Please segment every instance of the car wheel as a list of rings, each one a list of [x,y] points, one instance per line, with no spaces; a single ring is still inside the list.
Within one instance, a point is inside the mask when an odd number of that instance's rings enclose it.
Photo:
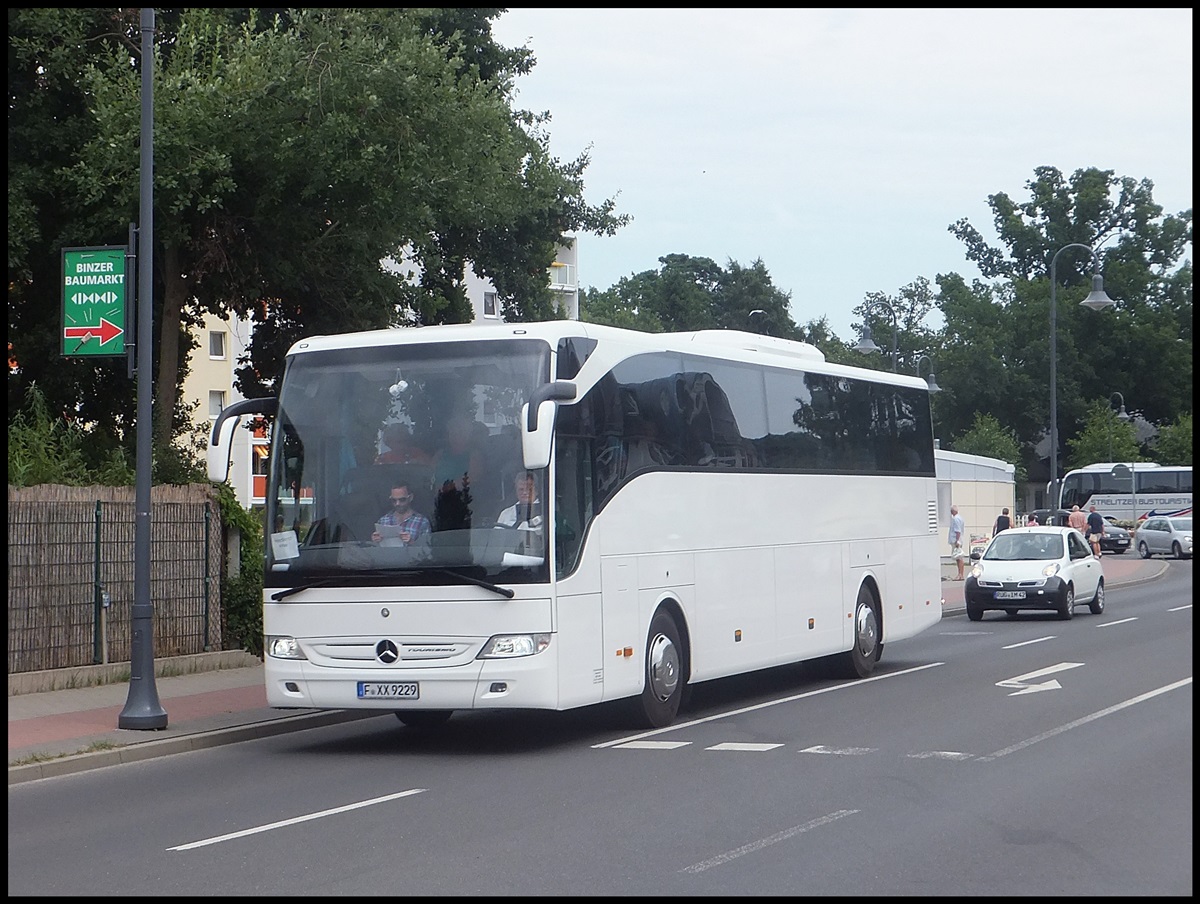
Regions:
[[[1062,600],[1058,608],[1058,612],[1060,619],[1065,620],[1073,619],[1075,600],[1075,595],[1073,585],[1068,584],[1065,589],[1063,595]]]
[[[1172,553],[1174,558],[1179,559],[1184,559],[1184,554],[1181,546],[1178,542],[1174,542],[1172,546]]]
[[[396,718],[407,727],[420,730],[428,730],[444,725],[451,717],[453,710],[401,710],[395,712]]]
[[[1099,615],[1103,613],[1105,606],[1105,590],[1102,578],[1098,584],[1095,596],[1089,603],[1089,607],[1092,614]]]
[[[967,614],[970,621],[981,621],[983,617],[984,609],[980,606],[967,602]]]
[[[833,658],[833,672],[841,677],[852,678],[865,678],[871,675],[879,655],[880,623],[874,598],[869,588],[861,586],[856,602],[853,622],[854,628],[853,647],[848,651]]]
[[[1139,554],[1142,559],[1149,559],[1151,555],[1148,546],[1144,540],[1139,542],[1137,547]]]
[[[683,696],[684,680],[679,630],[673,617],[665,611],[659,610],[652,619],[649,631],[644,668],[644,688],[638,700],[638,716],[640,722],[651,728],[661,728],[670,725],[677,715]]]

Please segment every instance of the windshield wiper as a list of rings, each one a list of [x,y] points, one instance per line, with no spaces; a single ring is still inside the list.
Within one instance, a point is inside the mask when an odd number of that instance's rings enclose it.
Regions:
[[[271,594],[270,598],[274,601],[279,601],[291,595],[313,588],[327,585],[332,582],[333,578],[327,578],[308,582],[284,589]]]
[[[354,576],[390,576],[402,573],[417,575],[424,573],[435,572],[482,587],[510,600],[516,595],[513,590],[450,568],[440,567],[438,568],[422,569],[400,572],[384,569],[374,569],[369,572],[353,572]],[[337,578],[329,577],[307,582],[277,591],[269,597],[274,601],[280,601],[287,597],[306,590],[345,580],[345,575]]]
[[[503,596],[508,599],[512,599],[515,595],[515,591],[510,588],[505,588],[488,581],[474,577],[463,572],[448,568],[441,568],[429,569],[449,576],[460,579],[489,590]]]

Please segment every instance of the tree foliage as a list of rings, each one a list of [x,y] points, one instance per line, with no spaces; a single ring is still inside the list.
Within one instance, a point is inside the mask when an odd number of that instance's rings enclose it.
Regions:
[[[1154,450],[1154,460],[1161,464],[1192,465],[1193,447],[1193,415],[1189,413],[1179,417],[1172,423],[1161,427]]]
[[[553,316],[545,275],[557,245],[578,231],[610,234],[627,221],[609,200],[590,206],[582,196],[587,154],[565,164],[549,154],[548,115],[512,109],[513,79],[535,64],[530,51],[497,46],[489,26],[501,9],[320,9],[276,10],[188,8],[164,11],[155,22],[154,195],[156,437],[160,446],[186,423],[176,399],[187,351],[187,328],[205,312],[254,316],[257,325],[237,385],[248,396],[265,394],[279,373],[286,348],[303,334],[469,320],[464,264],[492,279],[516,319]],[[58,359],[57,271],[61,247],[122,243],[138,212],[142,80],[138,10],[10,10],[10,341],[21,370],[9,380],[10,404],[29,382],[40,381],[50,405],[101,425],[112,444],[131,440],[132,388],[114,364]],[[380,266],[388,258],[410,265],[418,277],[411,285],[405,269]]]
[[[1016,435],[1011,429],[1003,427],[998,420],[990,415],[979,413],[968,430],[954,439],[954,451],[962,453],[989,457],[1015,464],[1015,480],[1023,481],[1026,475],[1020,462],[1019,447]]]
[[[1088,407],[1084,424],[1077,436],[1068,442],[1070,452],[1066,464],[1067,468],[1083,467],[1096,462],[1127,462],[1144,460],[1138,445],[1134,426],[1131,422],[1120,420],[1116,412],[1107,401],[1102,402],[1096,401]]]

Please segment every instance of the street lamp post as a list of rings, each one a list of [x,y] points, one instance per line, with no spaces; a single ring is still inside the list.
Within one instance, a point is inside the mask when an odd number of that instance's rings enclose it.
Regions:
[[[1052,511],[1058,508],[1060,493],[1058,473],[1058,440],[1056,370],[1057,364],[1056,335],[1056,265],[1058,257],[1063,251],[1073,248],[1087,249],[1092,256],[1093,268],[1093,289],[1080,304],[1094,310],[1099,310],[1116,303],[1104,293],[1102,277],[1099,272],[1099,261],[1097,253],[1092,247],[1078,243],[1071,243],[1058,249],[1052,257],[1050,272],[1050,449],[1051,495],[1049,507]]]
[[[930,393],[941,392],[941,387],[937,384],[935,374],[933,370],[933,362],[929,355],[923,354],[917,359],[916,366],[916,372],[917,376],[921,376],[921,366],[922,362],[929,361],[930,369],[925,379]]]
[[[869,354],[881,351],[872,338],[870,325],[866,318],[866,313],[876,306],[886,309],[891,316],[893,325],[892,338],[892,370],[897,372],[898,358],[898,321],[896,313],[892,306],[880,300],[868,302],[864,315],[863,333],[861,339],[853,349],[863,354]]]
[[[1130,465],[1127,469],[1122,465],[1117,465],[1113,469],[1115,475],[1119,470],[1129,472],[1132,502],[1132,521],[1138,521],[1137,508],[1136,477],[1136,460],[1131,460]],[[1120,398],[1120,407],[1116,415],[1117,419],[1123,422],[1128,422],[1133,420],[1132,416],[1126,411],[1123,395],[1119,392],[1113,392],[1110,396],[1110,405],[1114,396]],[[1111,446],[1111,423],[1110,426],[1110,461],[1112,457]]]

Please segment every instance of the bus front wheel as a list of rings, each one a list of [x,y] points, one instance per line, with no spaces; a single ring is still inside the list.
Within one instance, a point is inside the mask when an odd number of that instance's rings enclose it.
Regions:
[[[645,662],[644,687],[639,699],[640,720],[652,728],[666,727],[674,721],[680,707],[685,685],[684,680],[679,629],[673,617],[661,609],[654,615],[649,628]]]

